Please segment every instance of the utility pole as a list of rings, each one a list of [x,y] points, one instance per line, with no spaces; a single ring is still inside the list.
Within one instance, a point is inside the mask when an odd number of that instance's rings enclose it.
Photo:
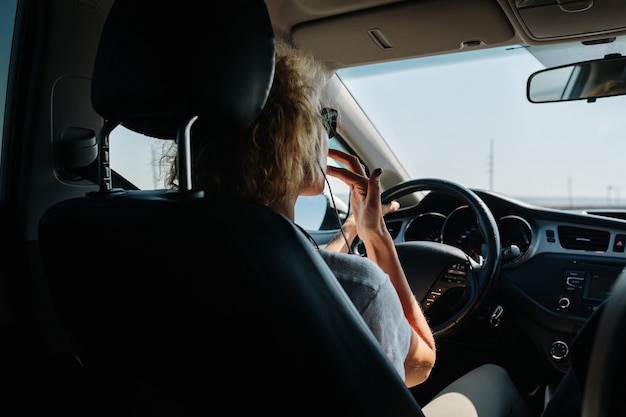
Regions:
[[[493,191],[493,182],[494,170],[493,166],[494,162],[493,140],[491,137],[490,141],[489,158],[489,187],[490,191]]]

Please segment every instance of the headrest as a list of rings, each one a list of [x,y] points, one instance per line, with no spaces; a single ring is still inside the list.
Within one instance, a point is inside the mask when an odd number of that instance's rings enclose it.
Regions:
[[[274,69],[274,35],[264,0],[231,0],[217,4],[207,0],[180,0],[173,2],[161,3],[150,0],[115,0],[105,24],[96,57],[92,83],[92,102],[95,109],[106,120],[120,123],[131,130],[157,138],[175,138],[178,128],[194,115],[204,125],[223,133],[243,131],[256,119],[264,105],[270,90]]]

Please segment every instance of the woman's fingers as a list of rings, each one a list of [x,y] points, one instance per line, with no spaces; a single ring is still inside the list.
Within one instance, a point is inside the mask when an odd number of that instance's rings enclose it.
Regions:
[[[365,177],[365,169],[358,158],[354,155],[349,154],[335,149],[329,149],[328,153],[328,157],[344,164],[352,171]]]
[[[383,204],[382,207],[382,212],[383,216],[390,212],[396,211],[400,208],[400,204],[395,200],[394,200],[389,203]]]
[[[382,168],[376,168],[369,179],[368,190],[367,198],[370,200],[369,203],[373,208],[380,203],[380,177],[382,173]]]
[[[377,168],[369,179],[366,175],[364,167],[356,156],[334,149],[329,149],[328,157],[345,164],[349,169],[327,165],[327,174],[337,178],[341,180],[350,186],[357,188],[364,195],[368,195],[370,199],[376,196],[380,196],[380,184],[379,179],[383,169]],[[400,206],[396,200],[386,204],[381,204],[382,216],[390,212],[396,211]]]
[[[367,177],[359,175],[347,169],[332,166],[328,165],[327,168],[327,174],[331,176],[335,177],[341,180],[350,186],[360,188],[358,189],[363,189],[367,188],[367,184],[368,180]]]
[[[356,187],[362,192],[366,192],[368,185],[368,178],[365,172],[365,167],[361,164],[359,159],[355,156],[336,149],[329,149],[328,153],[328,157],[344,164],[347,168],[332,166],[334,165],[327,165],[327,174],[336,177],[352,187]]]

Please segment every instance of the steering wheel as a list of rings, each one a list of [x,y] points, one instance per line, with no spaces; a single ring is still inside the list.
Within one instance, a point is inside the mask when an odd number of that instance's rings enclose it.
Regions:
[[[501,258],[501,249],[500,236],[495,218],[485,203],[472,191],[465,187],[450,181],[439,179],[416,179],[401,183],[381,193],[381,199],[384,204],[419,191],[439,191],[456,197],[469,207],[476,215],[478,228],[484,240],[483,259],[478,261],[457,247],[437,242],[421,241],[399,242],[395,245],[403,268],[411,288],[422,308],[436,338],[447,336],[459,330],[483,303],[492,288],[499,270]]]

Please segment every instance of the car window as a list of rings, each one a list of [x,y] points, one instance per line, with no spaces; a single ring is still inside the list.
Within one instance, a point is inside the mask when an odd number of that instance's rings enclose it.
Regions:
[[[169,147],[173,146],[173,141],[159,139],[139,134],[122,126],[118,126],[110,133],[110,165],[113,170],[140,189],[146,190],[167,188],[165,183],[170,164],[163,156]]]
[[[4,128],[4,117],[6,105],[8,78],[12,43],[17,4],[17,0],[3,0],[0,4],[0,90],[2,93],[0,96],[0,109],[2,117],[0,117],[0,148],[0,162],[2,159],[3,142]]]
[[[171,161],[163,157],[167,152],[168,148],[174,145],[172,141],[158,139],[139,134],[119,125],[110,135],[110,165],[113,170],[140,189],[148,190],[166,188],[166,181]],[[318,196],[300,197],[296,204],[295,220],[300,226],[310,230],[325,230],[334,229],[346,219],[349,208],[349,186],[329,175],[324,193]],[[348,151],[339,138],[332,138],[328,147]],[[328,163],[337,165],[336,161],[329,159]]]

